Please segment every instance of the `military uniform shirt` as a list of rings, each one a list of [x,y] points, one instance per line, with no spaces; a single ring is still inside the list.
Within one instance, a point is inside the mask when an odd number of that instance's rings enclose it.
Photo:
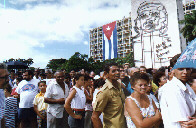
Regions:
[[[103,112],[103,127],[106,128],[125,128],[126,126],[124,114],[124,106],[125,96],[121,88],[120,83],[118,85],[118,89],[114,87],[110,81],[108,80],[106,80],[106,82],[102,88],[101,88],[99,93],[97,95],[95,103],[93,105],[93,110],[96,111]]]

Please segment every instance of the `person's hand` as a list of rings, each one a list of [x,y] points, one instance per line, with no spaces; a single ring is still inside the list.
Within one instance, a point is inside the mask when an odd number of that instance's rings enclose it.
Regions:
[[[161,119],[162,117],[161,113],[157,108],[155,115],[157,117]]]
[[[74,114],[73,118],[78,119],[82,119],[82,115],[78,115]]]
[[[194,117],[189,117],[190,120],[185,122],[182,122],[181,124],[182,128],[196,128],[196,118]]]

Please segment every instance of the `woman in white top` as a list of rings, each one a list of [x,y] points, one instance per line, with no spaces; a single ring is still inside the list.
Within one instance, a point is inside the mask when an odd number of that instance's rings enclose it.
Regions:
[[[130,96],[126,98],[125,105],[125,109],[128,113],[128,116],[126,117],[127,123],[128,128],[138,128],[140,127],[151,128],[158,123],[161,119],[161,114],[158,110],[154,102],[150,97],[146,95],[147,87],[149,83],[149,78],[147,74],[143,73],[138,73],[136,72],[131,78],[130,82],[131,82],[132,87],[134,90],[134,91]]]
[[[71,128],[84,128],[84,124],[85,108],[86,98],[83,87],[81,86],[84,86],[84,75],[80,74],[78,74],[74,77],[75,83],[75,87],[74,85],[70,93],[65,102],[65,108],[69,115],[68,119],[68,123],[70,127]]]

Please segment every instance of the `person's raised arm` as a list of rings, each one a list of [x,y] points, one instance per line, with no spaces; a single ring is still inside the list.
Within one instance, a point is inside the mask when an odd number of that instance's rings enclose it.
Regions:
[[[125,102],[125,108],[131,118],[131,119],[137,128],[147,128],[151,127],[159,121],[161,120],[161,114],[158,110],[157,108],[155,115],[152,117],[147,118],[143,118],[143,116],[141,114],[140,110],[136,104],[132,99],[128,98],[127,98]]]
[[[83,117],[81,115],[77,115],[72,111],[71,106],[71,102],[73,98],[74,98],[76,94],[76,90],[73,88],[71,92],[70,91],[69,95],[66,100],[65,103],[64,107],[69,115],[74,118],[76,119],[80,119]]]

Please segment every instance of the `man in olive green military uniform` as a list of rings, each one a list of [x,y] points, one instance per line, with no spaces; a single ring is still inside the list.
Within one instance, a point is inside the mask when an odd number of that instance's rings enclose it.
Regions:
[[[120,74],[119,69],[117,64],[109,64],[111,65],[107,65],[104,70],[106,72],[106,76],[107,76],[106,82],[97,95],[95,103],[93,105],[93,110],[92,119],[94,127],[95,128],[103,128],[101,127],[108,128],[126,128],[126,126],[124,114],[124,104],[125,96],[121,88],[120,84],[117,80],[119,79]],[[103,111],[103,125],[99,117],[100,116]]]

